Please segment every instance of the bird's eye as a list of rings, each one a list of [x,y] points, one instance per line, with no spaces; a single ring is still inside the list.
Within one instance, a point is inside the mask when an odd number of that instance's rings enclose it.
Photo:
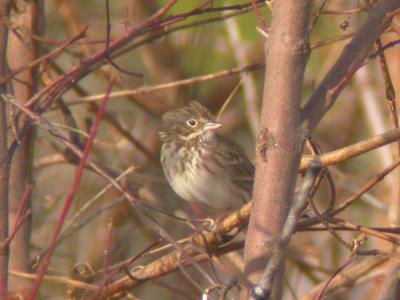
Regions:
[[[197,120],[193,119],[190,119],[186,121],[186,123],[189,127],[193,127],[192,128],[197,126],[198,123]]]

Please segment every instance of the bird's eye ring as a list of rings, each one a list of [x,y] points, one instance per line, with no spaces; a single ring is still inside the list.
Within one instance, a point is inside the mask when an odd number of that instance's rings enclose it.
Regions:
[[[193,127],[192,128],[197,126],[198,123],[197,120],[193,119],[190,119],[186,121],[186,123],[189,127]]]

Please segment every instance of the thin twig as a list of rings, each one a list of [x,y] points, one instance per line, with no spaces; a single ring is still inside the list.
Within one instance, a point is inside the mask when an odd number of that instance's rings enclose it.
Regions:
[[[84,38],[86,34],[87,28],[86,26],[83,30],[82,30],[74,37],[65,42],[65,44],[61,45],[61,46],[45,55],[42,56],[26,65],[14,70],[9,74],[2,78],[0,78],[0,84],[3,84],[9,80],[13,78],[20,73],[25,70],[33,68],[38,65],[45,61],[52,59],[54,59],[62,52],[68,47],[70,46],[80,39]]]
[[[101,190],[84,204],[70,219],[66,221],[66,225],[62,231],[57,241],[57,245],[64,241],[65,241],[66,237],[70,236],[74,231],[83,227],[82,225],[88,223],[85,222],[79,226],[76,223],[77,219],[85,212],[89,210],[96,202],[102,196],[114,185],[109,184]],[[114,179],[118,182],[124,177],[131,173],[135,168],[135,166],[131,166],[131,167],[124,171],[117,177]],[[34,258],[36,262],[41,260],[44,255],[48,252],[49,248],[44,250]],[[112,207],[118,203],[115,199],[112,203]],[[99,215],[99,211],[96,210],[94,216]],[[90,220],[92,219],[90,216],[85,219]],[[76,230],[68,230],[72,227]],[[104,209],[102,206],[101,208],[103,211]]]
[[[264,67],[264,64],[252,64],[246,66],[234,68],[205,75],[199,76],[157,85],[140,87],[132,90],[123,90],[114,92],[110,94],[110,99],[118,98],[122,97],[140,95],[171,88],[186,86],[198,83],[217,79],[239,74],[253,71],[260,70]],[[104,94],[98,94],[85,97],[82,97],[78,99],[73,99],[68,102],[69,105],[73,105],[80,104],[87,102],[97,101],[101,100]]]
[[[15,219],[14,225],[13,226],[10,232],[9,237],[7,241],[9,243],[11,242],[18,230],[23,223],[28,217],[31,213],[31,209],[26,212],[25,211],[25,209],[29,201],[33,188],[33,183],[26,188],[26,189],[22,199],[19,203],[19,205]],[[26,213],[23,215],[21,214],[24,212]]]
[[[325,293],[329,285],[335,277],[339,275],[343,270],[355,261],[356,257],[354,256],[349,258],[331,275],[324,286],[320,291],[319,294],[314,298],[317,300],[321,300]]]
[[[49,250],[46,256],[28,299],[30,300],[34,300],[38,291],[50,261],[56,246],[56,242],[60,233],[66,217],[75,195],[78,189],[80,182],[85,166],[89,151],[92,145],[102,118],[105,112],[106,107],[108,99],[108,94],[106,94],[102,103],[102,107],[97,116],[90,135],[84,150],[83,155],[77,170],[76,171],[72,185],[69,193],[64,205],[60,218],[59,222],[58,222],[50,244]],[[108,93],[110,93],[113,86],[114,80],[111,81],[107,88]]]
[[[254,11],[260,27],[265,33],[268,33],[269,30],[263,17],[260,11],[259,7],[256,2],[256,0],[251,0]]]

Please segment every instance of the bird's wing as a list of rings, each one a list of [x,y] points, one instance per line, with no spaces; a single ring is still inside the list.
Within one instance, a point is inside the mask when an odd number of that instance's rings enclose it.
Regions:
[[[230,142],[231,141],[221,140],[220,146],[218,150],[224,156],[224,160],[226,163],[227,172],[233,181],[237,184],[242,187],[251,194],[254,179],[255,169],[253,165],[240,148],[236,145]]]

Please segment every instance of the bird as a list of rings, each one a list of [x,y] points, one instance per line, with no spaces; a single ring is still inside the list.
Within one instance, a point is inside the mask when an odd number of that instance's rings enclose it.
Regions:
[[[167,180],[178,196],[192,204],[192,208],[198,207],[215,213],[239,208],[251,199],[254,174],[254,166],[239,147],[218,134],[218,129],[222,126],[203,105],[196,101],[192,101],[188,105],[168,111],[162,116],[162,129],[159,133],[160,139],[162,143],[160,157],[162,167]]]

